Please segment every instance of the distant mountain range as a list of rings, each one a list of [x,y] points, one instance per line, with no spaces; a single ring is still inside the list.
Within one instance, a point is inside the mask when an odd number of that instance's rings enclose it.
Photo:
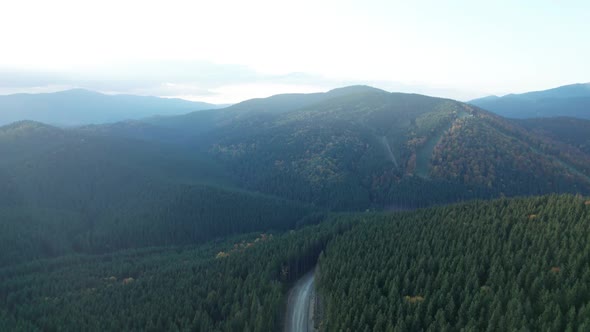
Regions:
[[[324,93],[276,95],[268,98],[251,99],[229,107],[227,112],[218,115],[210,113],[194,114],[193,111],[211,110],[228,107],[230,105],[218,105],[177,99],[130,95],[109,95],[82,89],[75,89],[52,93],[0,95],[0,126],[18,121],[29,120],[60,126],[72,126],[113,123],[129,120],[135,120],[158,116],[160,119],[151,119],[148,123],[156,122],[170,125],[174,130],[185,129],[193,132],[194,128],[186,128],[183,122],[189,119],[202,119],[204,127],[214,118],[219,121],[228,114],[239,113],[241,118],[246,114],[262,114],[267,111],[274,113],[282,113],[305,107],[324,100],[348,94],[352,91],[368,90],[373,88],[356,86],[337,89]],[[572,117],[590,119],[590,83],[568,85],[548,90],[516,94],[510,94],[502,97],[490,96],[472,100],[467,103],[509,118]],[[174,117],[186,114],[184,117]]]
[[[136,119],[159,115],[177,115],[199,110],[216,109],[222,106],[200,102],[195,102],[179,99],[172,99],[147,96],[123,95],[107,95],[82,89],[75,89],[52,93],[0,95],[0,125],[23,120],[32,120],[50,124],[70,126],[72,125],[108,123],[131,119]]]
[[[531,92],[520,94],[510,94],[502,97],[494,96],[490,96],[469,101],[470,104],[483,108],[505,117],[516,118],[561,117],[566,116],[586,119],[590,119],[590,83],[583,84],[575,84],[563,86],[548,90]]]

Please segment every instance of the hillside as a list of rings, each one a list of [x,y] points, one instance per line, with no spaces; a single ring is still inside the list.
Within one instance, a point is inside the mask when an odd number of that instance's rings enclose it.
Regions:
[[[590,157],[577,149],[527,131],[519,126],[480,109],[455,101],[418,95],[394,93],[373,89],[337,96],[293,111],[246,115],[216,125],[216,129],[191,142],[230,167],[237,183],[247,188],[337,209],[365,209],[369,207],[404,206],[410,207],[449,202],[474,197],[490,197],[504,195],[538,194],[552,192],[588,192],[590,185]]]
[[[285,94],[277,95],[266,98],[259,98],[244,101],[221,110],[214,110],[194,112],[178,116],[156,117],[140,121],[146,128],[147,132],[151,131],[153,134],[151,138],[145,134],[140,137],[151,139],[155,138],[175,141],[198,140],[207,139],[210,134],[221,128],[231,126],[239,122],[244,122],[254,126],[278,115],[313,105],[330,99],[348,95],[355,95],[382,90],[366,86],[351,86],[332,90],[324,93],[298,94]],[[137,137],[136,133],[125,128],[108,128],[105,134]],[[163,137],[158,131],[166,133]]]
[[[3,253],[0,257],[0,266],[36,258],[58,256],[63,254],[108,252],[121,249],[160,245],[197,243],[228,235],[259,230],[291,228],[311,211],[302,204],[237,189],[228,180],[223,166],[173,146],[86,135],[75,130],[65,130],[33,122],[20,122],[0,128],[0,149],[5,157],[0,160],[0,180],[3,186],[0,196],[0,246]]]
[[[364,86],[354,86],[317,94],[282,95],[248,101],[220,110],[195,112],[185,115],[82,129],[90,133],[105,136],[121,136],[144,140],[163,141],[209,156],[229,168],[233,181],[241,187],[329,208],[351,210],[373,208],[411,208],[472,198],[540,194],[554,192],[588,192],[590,188],[590,155],[557,139],[537,134],[476,107],[451,100],[410,94],[392,93]]]
[[[573,146],[587,153],[590,153],[590,120],[586,120],[566,117],[557,117],[555,118],[544,118],[522,119],[516,120],[518,124],[540,136],[545,136],[553,139],[558,140]]]
[[[531,92],[520,94],[511,94],[501,97],[497,97],[493,96],[472,100],[469,103],[490,111],[505,117],[514,118],[564,117],[572,117],[586,119],[590,119],[590,83],[569,85],[547,90]]]
[[[8,124],[14,122],[24,120],[32,120],[57,125],[67,126],[84,124],[113,122],[131,119],[137,119],[159,115],[176,115],[201,110],[219,108],[215,105],[201,102],[194,102],[178,99],[171,99],[152,97],[128,95],[108,95],[81,89],[76,89],[53,93],[0,95],[0,125]]]

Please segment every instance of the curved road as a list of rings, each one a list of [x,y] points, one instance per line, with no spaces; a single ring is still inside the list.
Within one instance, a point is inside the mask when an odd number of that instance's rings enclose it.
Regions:
[[[286,318],[284,332],[310,332],[314,331],[313,325],[312,304],[312,300],[315,292],[314,288],[315,270],[312,270],[299,279],[294,286],[289,292],[287,306]]]

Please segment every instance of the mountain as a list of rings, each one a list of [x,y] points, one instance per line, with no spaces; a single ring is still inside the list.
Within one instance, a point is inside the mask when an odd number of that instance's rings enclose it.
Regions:
[[[562,116],[590,119],[590,83],[561,86],[557,88],[541,91],[530,92],[521,94],[511,94],[501,97],[491,96],[473,100],[472,99],[469,103],[498,114],[505,117],[514,118],[561,117]]]
[[[481,109],[456,101],[413,94],[392,93],[367,87],[350,87],[321,94],[278,96],[255,101],[264,107],[252,108],[250,101],[220,110],[195,112],[185,115],[71,128],[59,128],[37,122],[23,121],[0,127],[0,180],[4,187],[0,194],[0,227],[4,227],[4,263],[71,253],[102,253],[122,249],[157,245],[197,243],[215,238],[248,231],[279,230],[317,221],[313,215],[326,211],[352,211],[409,209],[476,198],[541,194],[557,192],[590,194],[590,156],[577,146],[535,132]]]
[[[451,202],[463,199],[536,194],[552,192],[587,192],[589,188],[590,156],[575,146],[530,131],[520,125],[473,106],[456,101],[413,94],[392,93],[364,86],[354,86],[317,94],[282,95],[248,101],[220,110],[195,112],[184,115],[139,121],[133,126],[142,128],[140,133],[127,125],[118,127],[110,126],[102,134],[164,141],[189,147],[193,151],[206,155],[228,167],[233,181],[243,188],[335,209],[404,208]]]
[[[325,93],[297,94],[282,94],[273,96],[266,98],[260,98],[252,99],[233,105],[228,109],[232,111],[238,111],[242,113],[249,112],[262,112],[266,111],[279,112],[285,112],[295,110],[329,99],[342,96],[367,93],[376,92],[386,92],[382,90],[368,86],[359,85],[357,86],[350,86],[331,90]]]
[[[587,153],[590,153],[590,120],[566,117],[557,117],[553,118],[543,118],[521,119],[515,120],[518,124],[540,136],[545,136],[571,145]]]
[[[108,95],[81,89],[76,89],[53,93],[0,95],[0,125],[22,120],[31,120],[58,125],[75,125],[97,123],[103,123],[142,118],[158,115],[171,115],[182,114],[194,111],[218,108],[216,105],[199,102],[194,102],[178,99],[172,99],[142,96],[124,95]]]
[[[239,183],[248,188],[340,209],[354,209],[375,206],[401,205],[412,206],[453,201],[465,198],[531,194],[566,190],[588,192],[590,161],[589,156],[574,148],[567,148],[549,138],[533,134],[501,118],[480,109],[455,101],[418,95],[393,93],[377,90],[371,90],[326,99],[318,103],[285,113],[269,111],[256,117],[250,116],[219,125],[214,132],[199,140],[216,159],[231,166]]]
[[[286,113],[300,109],[334,98],[350,95],[357,95],[369,92],[386,92],[369,86],[351,86],[332,90],[324,93],[298,94],[282,94],[269,97],[247,100],[223,109],[223,111],[213,110],[194,112],[177,116],[156,117],[139,121],[144,124],[145,129],[154,131],[151,139],[164,137],[168,140],[185,140],[189,139],[196,140],[201,139],[220,128],[229,126],[239,122],[250,122],[254,127],[258,123],[282,113]],[[135,133],[124,128],[108,128],[106,134],[133,137],[137,137]],[[140,136],[150,139],[149,135],[145,133]],[[140,126],[136,121],[135,125]]]

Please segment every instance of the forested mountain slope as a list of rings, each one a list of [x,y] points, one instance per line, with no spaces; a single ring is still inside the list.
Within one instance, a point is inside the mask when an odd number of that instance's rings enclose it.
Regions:
[[[330,99],[353,94],[360,94],[370,92],[385,92],[378,89],[366,86],[353,86],[331,90],[325,93],[297,94],[284,94],[248,100],[242,102],[220,110],[209,110],[190,113],[178,116],[162,116],[124,123],[126,125],[114,124],[84,128],[106,135],[110,135],[141,138],[145,139],[170,141],[188,143],[192,141],[204,141],[210,143],[210,135],[220,128],[226,128],[240,122],[242,127],[248,124],[255,127],[258,123],[266,121],[284,113],[310,106]]]
[[[540,136],[547,136],[571,145],[578,148],[586,153],[590,153],[590,120],[567,117],[557,117],[555,118],[542,118],[524,119],[514,120],[520,125]]]
[[[379,90],[354,91],[353,93],[328,99],[304,108],[284,113],[267,112],[261,117],[245,117],[221,126],[201,141],[202,148],[233,169],[236,181],[247,188],[338,209],[364,209],[368,207],[401,206],[413,206],[447,202],[474,197],[490,197],[502,195],[538,194],[552,192],[588,192],[590,185],[590,157],[576,148],[527,131],[519,126],[487,112],[456,101],[409,94],[389,93]]]
[[[244,102],[222,110],[196,112],[182,116],[161,118],[119,126],[84,128],[94,134],[123,136],[164,141],[187,147],[196,152],[207,154],[230,169],[233,181],[242,187],[335,209],[358,209],[391,207],[415,207],[479,197],[490,197],[557,192],[589,193],[590,184],[589,171],[590,158],[587,153],[549,137],[525,130],[519,125],[472,106],[455,101],[412,94],[392,93],[364,86],[353,86],[319,94],[282,95]]]
[[[302,218],[310,212],[309,208],[295,202],[236,189],[228,180],[223,166],[174,146],[86,135],[75,130],[65,130],[33,122],[20,122],[0,128],[0,147],[3,157],[0,161],[0,229],[1,265],[34,258],[60,255],[75,252],[106,252],[120,249],[159,245],[174,245],[196,243],[227,235],[258,230],[291,228]]]

